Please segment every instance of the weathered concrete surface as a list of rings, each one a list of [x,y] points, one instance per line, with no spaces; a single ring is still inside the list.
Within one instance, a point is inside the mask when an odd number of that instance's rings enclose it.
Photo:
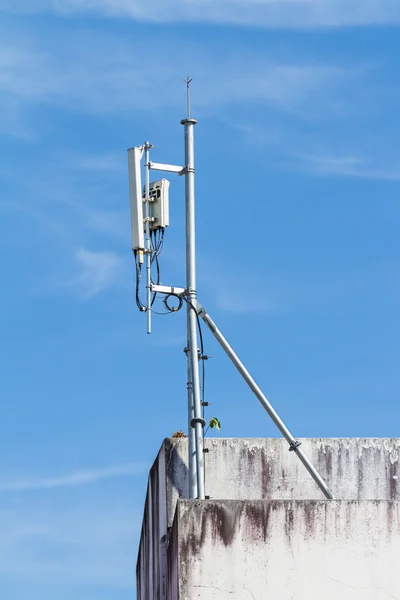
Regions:
[[[176,557],[175,569],[170,572],[173,592],[168,596],[169,600],[267,600],[312,600],[322,598],[326,600],[381,600],[400,599],[400,504],[396,501],[222,501],[187,501],[179,500],[171,538],[170,552]]]
[[[206,495],[213,499],[322,499],[322,493],[293,452],[289,452],[287,442],[283,439],[264,439],[212,438],[205,440],[205,479]],[[301,439],[302,448],[331,488],[338,499],[400,499],[400,438],[384,439],[362,438],[326,439]],[[172,515],[177,497],[187,497],[188,491],[187,462],[187,439],[164,440],[163,446],[167,464],[168,497],[171,502]]]
[[[205,482],[206,494],[213,500],[320,500],[324,496],[283,439],[206,439],[205,448],[209,450],[205,455],[206,478]],[[188,496],[187,439],[166,439],[150,472],[137,567],[137,587],[139,600],[165,600],[177,572],[179,556],[172,555],[168,545],[173,542],[171,530],[177,501]],[[400,439],[303,439],[302,447],[338,498],[342,500],[400,500],[399,466],[400,448]]]
[[[211,439],[204,442],[209,451],[205,456],[206,472],[206,494],[215,499],[323,499],[322,493],[293,452],[289,452],[287,442],[282,439]],[[328,484],[338,499],[371,499],[380,500],[400,499],[400,470],[399,466],[400,450],[400,439],[305,439],[301,440],[303,450]]]
[[[165,439],[163,444],[150,471],[143,518],[136,572],[137,584],[137,600],[166,599],[167,589],[168,560],[175,557],[167,557],[168,534],[173,522],[177,500],[181,497],[187,497],[188,483],[188,474],[184,456],[181,452],[186,452],[186,445],[180,445],[174,440]]]

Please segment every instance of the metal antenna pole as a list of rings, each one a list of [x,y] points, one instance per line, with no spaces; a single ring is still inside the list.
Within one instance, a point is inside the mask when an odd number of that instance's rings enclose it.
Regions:
[[[197,303],[197,311],[221,346],[231,360],[250,388],[289,444],[289,450],[294,451],[312,477],[324,494],[329,499],[335,499],[333,494],[317,471],[307,457],[300,448],[300,443],[293,436],[283,422],[257,384],[238,357],[210,316],[201,305]]]
[[[191,97],[190,99],[190,84],[192,80],[191,78],[190,80],[188,75],[187,77],[185,80],[185,81],[187,88],[187,119],[190,119]]]
[[[197,486],[196,463],[195,429],[192,426],[192,420],[194,416],[193,389],[191,370],[191,363],[189,351],[188,349],[189,341],[185,351],[187,358],[187,368],[188,378],[187,382],[188,402],[188,463],[189,485],[189,498],[194,500],[197,496]],[[189,328],[188,330],[188,341],[189,339]]]
[[[184,127],[185,151],[185,170],[186,224],[186,281],[187,297],[188,359],[190,363],[190,371],[192,387],[191,394],[189,393],[188,417],[190,422],[189,435],[192,427],[194,431],[194,447],[189,455],[190,471],[192,475],[196,472],[197,488],[197,496],[200,500],[205,498],[204,485],[203,438],[203,429],[205,422],[201,415],[201,402],[199,377],[197,333],[197,317],[194,305],[196,301],[196,272],[195,249],[195,205],[194,182],[194,125],[198,122],[190,117],[190,79],[186,78],[187,92],[188,116],[180,122]],[[189,453],[191,448],[191,443],[189,438]]]
[[[150,189],[150,155],[149,151],[153,146],[146,141],[144,146],[145,154],[145,242],[146,264],[146,299],[147,321],[147,333],[151,335],[151,251],[150,228],[150,207],[149,203]]]
[[[189,498],[193,499],[197,497],[196,457],[195,430],[192,426],[192,420],[194,417],[193,388],[193,384],[191,370],[191,363],[189,347],[190,334],[189,321],[188,319],[187,342],[187,346],[185,350],[187,356],[188,370],[188,381],[187,385],[188,393],[188,445],[189,487]],[[190,84],[191,80],[188,76],[185,81],[187,88],[187,118],[190,119]]]

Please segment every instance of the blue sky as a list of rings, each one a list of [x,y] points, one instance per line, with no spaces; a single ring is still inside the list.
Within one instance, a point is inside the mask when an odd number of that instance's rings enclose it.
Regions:
[[[145,317],[137,312],[134,299],[134,267],[130,247],[126,148],[148,141],[154,144],[153,161],[183,163],[184,76],[189,73],[193,79],[193,114],[196,118],[196,182],[199,297],[296,436],[399,436],[399,401],[400,201],[398,34],[400,6],[397,0],[226,0],[222,1],[56,0],[0,0],[0,211],[2,292],[1,296],[0,543],[0,596],[12,600],[123,600],[134,597],[134,571],[147,471],[163,439],[186,425],[185,315],[181,313],[155,319],[153,336],[145,334]],[[226,436],[274,436],[278,433],[212,338],[205,332],[207,362],[206,397]],[[184,229],[183,180],[171,178],[171,220],[162,257],[162,279],[165,284],[184,285]]]

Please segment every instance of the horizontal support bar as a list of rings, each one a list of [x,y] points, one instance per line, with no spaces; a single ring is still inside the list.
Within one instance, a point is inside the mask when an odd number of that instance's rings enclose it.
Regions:
[[[181,166],[177,166],[168,164],[157,163],[153,162],[149,162],[149,169],[154,170],[163,171],[180,174],[185,171],[185,168]]]
[[[161,285],[153,284],[151,286],[151,291],[153,292],[157,292],[167,294],[182,295],[186,294],[186,289],[184,288]]]

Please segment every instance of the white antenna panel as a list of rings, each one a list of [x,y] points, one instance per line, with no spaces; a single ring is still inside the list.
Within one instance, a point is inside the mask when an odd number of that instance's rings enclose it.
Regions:
[[[134,147],[128,150],[128,163],[129,183],[130,201],[131,223],[132,247],[133,250],[144,249],[144,231],[142,190],[141,179],[141,165],[140,163],[143,152],[142,147]]]
[[[170,182],[166,179],[161,179],[150,184],[149,192],[150,202],[149,206],[150,210],[150,215],[152,219],[150,223],[150,229],[155,230],[161,228],[169,227],[169,190]],[[143,198],[145,198],[145,189],[143,192]]]

